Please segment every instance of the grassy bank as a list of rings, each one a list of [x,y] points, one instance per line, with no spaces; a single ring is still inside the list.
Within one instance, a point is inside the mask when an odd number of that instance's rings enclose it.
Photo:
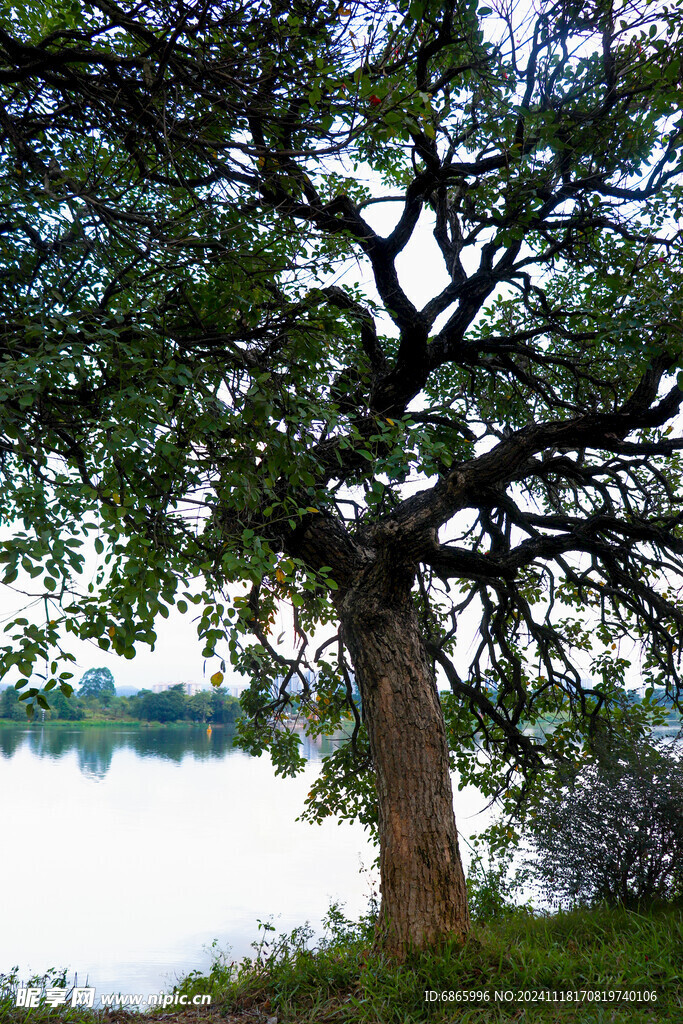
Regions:
[[[537,1022],[548,1024],[650,1024],[661,1021],[683,1024],[683,910],[676,906],[644,911],[585,909],[542,918],[518,911],[489,924],[475,923],[466,945],[446,944],[440,951],[414,955],[400,967],[369,951],[369,921],[354,926],[333,909],[326,939],[309,949],[310,934],[305,928],[277,939],[268,931],[254,959],[237,966],[225,955],[217,956],[208,975],[193,973],[177,988],[178,996],[212,995],[211,1008],[177,1010],[178,1021],[278,1020],[278,1024],[414,1024],[420,1022],[471,1024],[501,1021]],[[109,1017],[76,1010],[58,1011],[41,1008],[29,1012],[15,1009],[10,992],[0,1006],[0,1021],[61,1021],[84,1024]],[[125,1019],[119,1010],[115,1019]]]
[[[683,910],[668,908],[636,913],[623,910],[581,910],[542,918],[519,911],[489,924],[476,923],[465,946],[450,944],[435,952],[414,955],[401,967],[368,952],[368,931],[335,921],[329,939],[313,952],[306,949],[302,932],[278,941],[231,977],[226,965],[217,964],[209,978],[189,978],[182,989],[188,993],[211,991],[214,1003],[230,1010],[259,1006],[284,1021],[308,1024],[348,1021],[363,1024],[400,1024],[417,1021],[449,1022],[526,1021],[591,1024],[626,1021],[632,1024],[666,1021],[683,1024]],[[596,993],[616,992],[613,1002],[597,1002]],[[629,1001],[615,1001],[628,991]],[[578,1002],[568,994],[578,992]]]

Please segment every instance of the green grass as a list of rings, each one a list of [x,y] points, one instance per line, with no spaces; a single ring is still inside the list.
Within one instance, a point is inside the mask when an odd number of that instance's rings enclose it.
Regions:
[[[475,923],[466,945],[447,944],[437,951],[414,954],[401,966],[369,951],[368,930],[364,925],[353,928],[337,913],[329,937],[313,950],[308,948],[306,931],[301,929],[262,948],[252,961],[236,967],[218,958],[207,978],[192,974],[181,986],[186,993],[211,992],[214,1006],[222,1006],[227,1013],[254,1007],[278,1017],[279,1024],[335,1024],[346,1021],[361,1024],[414,1024],[421,1021],[467,1024],[486,1021],[573,1022],[577,1024],[652,1024],[657,1021],[683,1024],[683,911],[670,907],[636,913],[621,909],[578,910],[541,918],[519,910],[489,924]],[[564,992],[591,992],[634,992],[633,1002],[560,1001]],[[532,993],[554,993],[557,1001],[527,1001]],[[430,990],[455,996],[427,1002],[424,994]],[[509,1002],[496,1001],[496,993],[508,993]],[[645,1001],[645,992],[656,994],[656,1002]],[[472,1003],[462,998],[466,992],[474,997]]]
[[[536,916],[519,909],[489,923],[475,922],[465,945],[450,943],[428,953],[415,953],[401,965],[371,951],[371,920],[352,925],[335,906],[329,911],[327,936],[311,949],[311,931],[305,927],[279,938],[268,924],[254,957],[238,965],[217,951],[209,974],[191,973],[175,990],[187,996],[210,993],[213,1005],[204,1013],[212,1022],[243,1013],[245,1022],[277,1017],[278,1024],[402,1024],[476,1024],[501,1021],[534,1022],[541,1024],[683,1024],[683,908],[670,906],[635,912],[622,909],[582,909],[550,916]],[[91,1024],[112,1019],[83,1009],[53,1010],[42,1006],[29,1012],[15,1009],[12,984],[0,1000],[0,1024],[17,1024]],[[581,990],[592,993],[613,991],[635,993],[631,1001],[581,1001]],[[532,993],[556,993],[555,1001],[529,1001]],[[426,990],[455,995],[426,1002]],[[568,1001],[567,993],[579,990],[579,1001]],[[193,1011],[191,1021],[199,1020],[204,1011]],[[655,993],[655,1001],[645,1001],[645,993]],[[510,993],[502,1003],[495,993]],[[142,1019],[119,1014],[116,1019]]]
[[[36,975],[28,979],[19,977],[18,968],[14,967],[8,974],[0,974],[0,1024],[13,1024],[24,1021],[28,1024],[54,1024],[58,1021],[64,1024],[93,1024],[102,1016],[82,1007],[64,1007],[57,1010],[41,1003],[37,1008],[23,1009],[15,1006],[18,987],[59,988],[68,987],[66,970],[50,969],[43,975]]]

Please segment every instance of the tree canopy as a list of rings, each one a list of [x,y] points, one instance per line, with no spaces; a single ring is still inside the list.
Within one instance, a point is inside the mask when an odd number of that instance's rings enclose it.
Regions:
[[[113,675],[107,667],[88,669],[84,674],[80,682],[80,687],[78,695],[81,697],[102,697],[106,695],[116,696],[116,689]]]
[[[45,618],[14,617],[1,653],[1,671],[20,674],[25,704],[44,706],[54,686],[70,693],[69,633],[131,658],[140,643],[155,644],[154,620],[195,607],[205,657],[222,657],[250,679],[242,741],[253,751],[269,745],[282,772],[299,766],[298,741],[279,721],[295,709],[314,733],[353,715],[353,740],[329,759],[309,798],[309,813],[356,815],[380,831],[384,939],[393,950],[467,928],[447,764],[491,792],[576,752],[599,718],[617,719],[630,663],[649,687],[640,713],[653,709],[653,686],[680,695],[682,532],[680,505],[681,301],[681,8],[647,0],[478,5],[467,1],[336,2],[70,3],[53,0],[42,8],[0,7],[0,253],[5,277],[0,299],[0,449],[4,582],[43,599]],[[290,606],[296,647],[280,646],[274,627],[280,607]],[[553,720],[554,732],[531,735],[527,728]],[[435,679],[450,689],[439,701]],[[363,710],[352,699],[354,675]]]

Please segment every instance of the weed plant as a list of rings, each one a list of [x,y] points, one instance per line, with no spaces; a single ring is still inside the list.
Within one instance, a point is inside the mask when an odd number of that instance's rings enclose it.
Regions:
[[[37,1007],[24,1008],[16,1006],[16,996],[20,987],[38,987],[41,991],[51,988],[67,988],[66,970],[51,968],[42,975],[35,975],[26,980],[19,978],[19,967],[15,967],[6,974],[0,974],[0,1024],[51,1024],[98,1024],[103,1015],[83,1006],[73,1007],[68,1005],[72,989],[68,989],[67,1006],[52,1007],[42,1000]]]
[[[466,945],[447,943],[437,950],[413,953],[401,966],[372,951],[372,921],[369,917],[354,926],[338,907],[331,908],[325,938],[311,949],[311,930],[299,928],[287,936],[276,937],[268,925],[254,957],[238,965],[218,960],[208,978],[195,974],[186,979],[180,990],[192,993],[211,991],[214,1005],[222,1005],[226,1013],[253,1009],[277,1017],[279,1024],[415,1024],[419,1022],[470,1024],[501,1021],[538,1022],[542,1024],[627,1024],[683,1023],[683,908],[670,905],[641,911],[602,907],[561,912],[553,916],[536,916],[523,909],[502,914],[490,923],[475,921]],[[595,993],[617,993],[611,1002],[596,1001]],[[576,1000],[567,995],[578,991]]]

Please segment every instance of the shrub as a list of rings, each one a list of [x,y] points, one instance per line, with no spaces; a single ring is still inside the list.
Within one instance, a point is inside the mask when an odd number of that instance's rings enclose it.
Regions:
[[[587,767],[566,780],[560,790],[547,790],[537,801],[527,820],[527,836],[531,852],[525,864],[538,887],[553,904],[604,902],[629,906],[656,900],[669,900],[683,896],[683,756],[641,740],[629,743],[623,739],[599,750]]]
[[[527,872],[523,869],[513,869],[514,849],[511,845],[506,853],[495,856],[490,852],[486,857],[481,851],[479,842],[473,846],[465,841],[472,851],[472,857],[466,879],[469,911],[472,920],[489,921],[502,918],[514,913],[529,912],[529,908],[516,902],[525,887]]]

